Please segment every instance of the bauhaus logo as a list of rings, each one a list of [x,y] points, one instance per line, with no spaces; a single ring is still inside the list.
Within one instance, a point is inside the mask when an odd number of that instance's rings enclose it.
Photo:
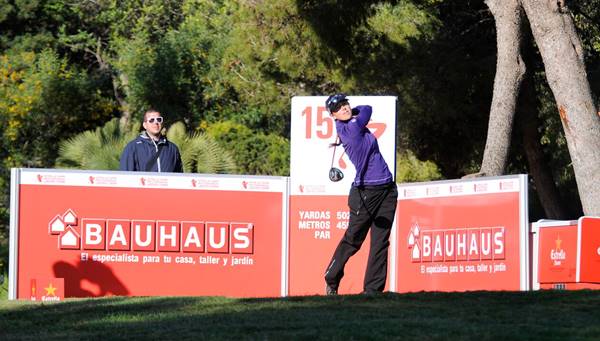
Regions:
[[[76,214],[71,208],[61,215],[57,215],[49,221],[49,234],[58,236],[58,248],[66,250],[79,250],[140,251],[179,252],[209,253],[228,254],[254,254],[254,227],[252,223],[242,222],[225,222],[127,219],[97,218],[78,218]]]
[[[407,245],[412,262],[436,262],[459,261],[500,260],[505,258],[505,227],[448,228],[444,229],[422,229],[416,221],[411,227],[407,240]]]

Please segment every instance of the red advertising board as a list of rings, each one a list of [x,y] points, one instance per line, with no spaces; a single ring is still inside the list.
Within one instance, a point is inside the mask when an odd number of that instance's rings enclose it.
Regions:
[[[287,214],[287,179],[271,177],[176,175],[116,172],[87,172],[13,169],[13,176],[18,204],[13,209],[17,217],[11,224],[11,237],[17,238],[11,251],[11,267],[15,281],[12,288],[13,298],[29,298],[31,280],[38,278],[64,278],[64,297],[78,297],[120,295],[142,296],[151,295],[219,295],[239,297],[257,297],[278,296],[286,294],[284,245]]]
[[[290,255],[291,253],[289,268],[290,295],[305,295],[324,294],[325,285],[324,274],[332,255],[338,243],[347,229],[348,219],[347,196],[314,197],[310,196],[291,196],[290,201]],[[370,239],[368,235],[361,249],[348,262],[345,269],[345,275],[338,290],[341,294],[354,293],[359,293],[363,291],[363,278],[367,261]]]
[[[539,277],[541,283],[560,283],[577,282],[577,247],[578,241],[577,224],[571,224],[562,226],[550,226],[539,230]]]
[[[580,269],[578,278],[578,282],[596,283],[600,284],[600,217],[581,217],[578,221],[580,240]]]
[[[398,292],[431,291],[504,290],[528,290],[528,248],[526,195],[527,191],[525,175],[469,180],[444,181],[403,185],[399,186],[399,199],[397,211],[397,259],[396,284]]]
[[[587,288],[600,289],[600,217],[582,217],[575,221],[563,221],[543,220],[532,224],[532,230],[534,242],[533,263],[533,289],[582,289]]]

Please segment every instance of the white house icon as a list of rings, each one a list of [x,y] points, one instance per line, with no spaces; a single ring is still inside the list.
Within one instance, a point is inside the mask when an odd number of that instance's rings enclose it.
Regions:
[[[415,237],[419,235],[420,233],[420,228],[418,223],[415,223],[413,226],[413,232],[415,236]]]
[[[65,225],[63,219],[58,215],[57,215],[50,221],[49,226],[49,233],[52,234],[58,234],[64,231],[65,229]]]
[[[413,246],[415,243],[415,237],[413,233],[411,232],[410,234],[409,232],[408,243],[409,248]]]
[[[418,243],[417,244],[416,243],[412,249],[412,255],[411,255],[413,260],[419,260],[420,258],[420,249]]]
[[[70,209],[69,209],[63,214],[62,218],[65,225],[77,226],[77,217],[75,213]]]
[[[408,239],[408,247],[411,248],[416,243],[416,239],[418,239],[420,231],[418,223],[414,223],[409,232]]]
[[[64,249],[79,249],[79,244],[80,240],[79,235],[71,226],[68,226],[65,232],[60,235],[59,240],[59,248]]]
[[[412,250],[411,251],[410,255],[413,261],[419,261],[421,256],[420,255],[420,244],[419,246],[420,228],[418,222],[415,222],[411,228],[409,232],[408,241],[408,248]]]

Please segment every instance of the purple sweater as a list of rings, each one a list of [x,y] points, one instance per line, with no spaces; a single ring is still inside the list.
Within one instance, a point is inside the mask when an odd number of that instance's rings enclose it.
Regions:
[[[392,181],[393,177],[385,161],[380,152],[377,140],[366,126],[371,118],[372,110],[371,106],[365,105],[363,106],[356,106],[353,110],[353,114],[358,110],[358,114],[353,116],[349,121],[342,121],[336,120],[336,129],[344,147],[345,151],[354,165],[356,170],[356,177],[352,185],[359,186],[370,186],[386,184]]]

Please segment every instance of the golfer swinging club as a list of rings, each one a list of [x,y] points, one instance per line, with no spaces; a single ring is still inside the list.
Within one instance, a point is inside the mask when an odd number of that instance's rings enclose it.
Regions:
[[[358,106],[352,109],[345,94],[336,94],[328,97],[326,101],[326,107],[335,120],[337,133],[342,144],[350,160],[355,165],[356,175],[349,193],[348,204],[350,212],[349,225],[343,237],[339,243],[325,272],[326,290],[326,295],[336,295],[341,280],[344,275],[344,268],[349,258],[359,250],[370,228],[371,230],[371,239],[369,257],[364,279],[364,293],[369,294],[382,292],[386,284],[389,240],[393,221],[395,214],[398,193],[393,177],[387,165],[380,152],[377,140],[367,127],[372,114],[372,107],[367,105]]]

